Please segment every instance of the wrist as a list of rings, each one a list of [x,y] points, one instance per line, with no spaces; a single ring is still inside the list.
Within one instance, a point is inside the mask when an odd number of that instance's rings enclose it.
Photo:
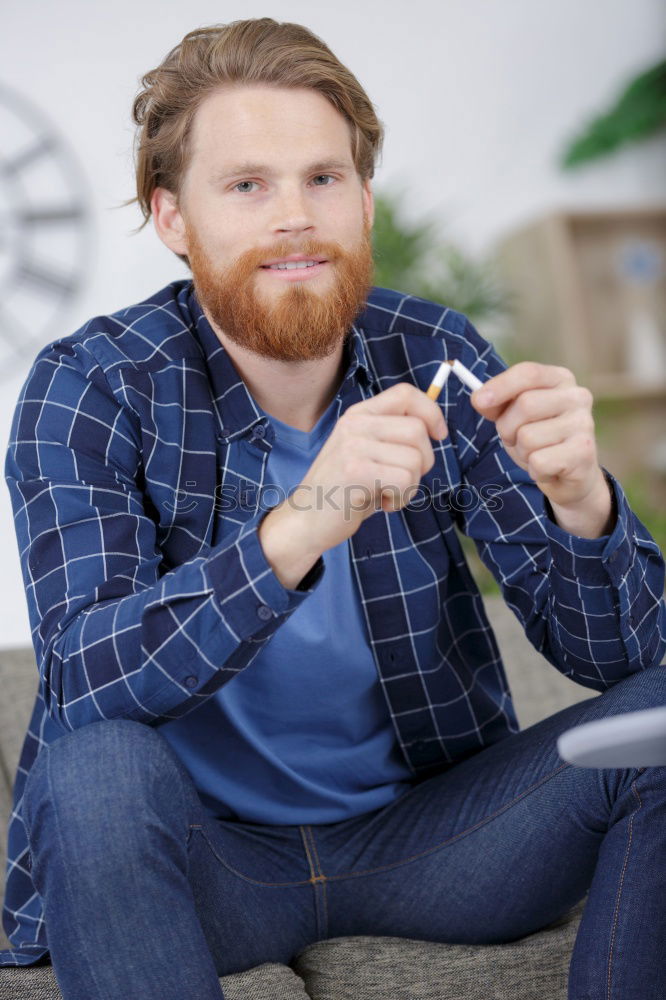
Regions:
[[[603,470],[599,466],[599,476],[594,486],[582,501],[573,504],[563,505],[547,500],[554,522],[565,531],[579,537],[593,539],[610,534],[614,527],[617,515],[614,491]]]
[[[298,512],[285,501],[269,511],[261,521],[258,527],[258,536],[266,559],[285,589],[295,589],[316,563],[323,552],[308,544]]]

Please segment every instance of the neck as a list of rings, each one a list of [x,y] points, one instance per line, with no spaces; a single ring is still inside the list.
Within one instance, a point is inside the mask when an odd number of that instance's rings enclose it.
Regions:
[[[279,420],[299,430],[308,432],[313,429],[336,395],[345,373],[346,363],[343,341],[338,344],[334,352],[326,358],[307,361],[285,362],[267,358],[245,349],[231,340],[215,325],[207,314],[211,326],[228,354],[251,395],[262,409]]]

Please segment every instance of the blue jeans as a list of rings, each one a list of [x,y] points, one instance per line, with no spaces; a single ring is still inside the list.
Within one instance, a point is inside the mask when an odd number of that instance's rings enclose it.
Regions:
[[[666,669],[662,667],[631,675],[600,696],[564,710],[411,787],[400,799],[372,813],[325,825],[270,826],[214,819],[205,812],[190,777],[158,729],[127,720],[99,722],[66,734],[42,751],[28,777],[24,801],[34,883],[43,901],[52,963],[65,1000],[115,1000],[130,997],[154,1000],[221,1000],[218,977],[268,962],[289,963],[301,949],[318,940],[345,935],[386,935],[440,942],[495,943],[521,938],[556,920],[590,891],[570,966],[569,1000],[665,1000],[666,984],[666,767],[601,770],[569,766],[558,757],[555,738],[570,726],[609,715],[666,704]]]

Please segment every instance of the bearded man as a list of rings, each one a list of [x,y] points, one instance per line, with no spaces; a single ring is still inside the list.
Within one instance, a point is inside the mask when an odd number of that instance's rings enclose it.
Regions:
[[[589,893],[571,964],[570,997],[666,996],[666,824],[664,768],[573,768],[557,756],[556,738],[571,725],[665,702],[663,559],[613,477],[598,465],[590,393],[565,369],[530,362],[507,368],[464,316],[441,305],[372,286],[373,173],[383,129],[360,83],[308,29],[263,18],[193,31],[144,80],[136,102],[138,203],[164,243],[191,267],[192,279],[175,281],[142,303],[100,318],[40,351],[19,399],[6,464],[41,682],[15,785],[5,926],[15,949],[2,960],[26,965],[49,955],[65,1000],[220,998],[219,976],[267,962],[288,962],[313,940],[364,933],[470,944],[511,941],[549,924]],[[534,646],[566,675],[602,694],[520,732],[500,656],[454,528],[472,536]],[[460,359],[485,385],[472,394],[451,378],[438,401],[425,392],[442,359]]]

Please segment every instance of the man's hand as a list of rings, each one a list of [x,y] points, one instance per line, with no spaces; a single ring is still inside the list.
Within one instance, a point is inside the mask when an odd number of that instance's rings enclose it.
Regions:
[[[353,535],[363,521],[377,510],[396,511],[411,500],[423,475],[433,467],[435,459],[430,437],[438,441],[448,433],[439,405],[413,384],[399,383],[375,396],[350,406],[337,422],[304,478],[291,495],[264,518],[259,527],[259,537],[267,559],[285,586],[293,588],[322,553]]]
[[[505,449],[512,459],[531,476],[550,502],[558,524],[571,533],[590,538],[598,537],[612,529],[610,492],[598,460],[592,409],[593,397],[588,389],[577,385],[574,375],[565,368],[522,361],[494,377],[471,395],[472,405],[481,415],[494,422]]]

